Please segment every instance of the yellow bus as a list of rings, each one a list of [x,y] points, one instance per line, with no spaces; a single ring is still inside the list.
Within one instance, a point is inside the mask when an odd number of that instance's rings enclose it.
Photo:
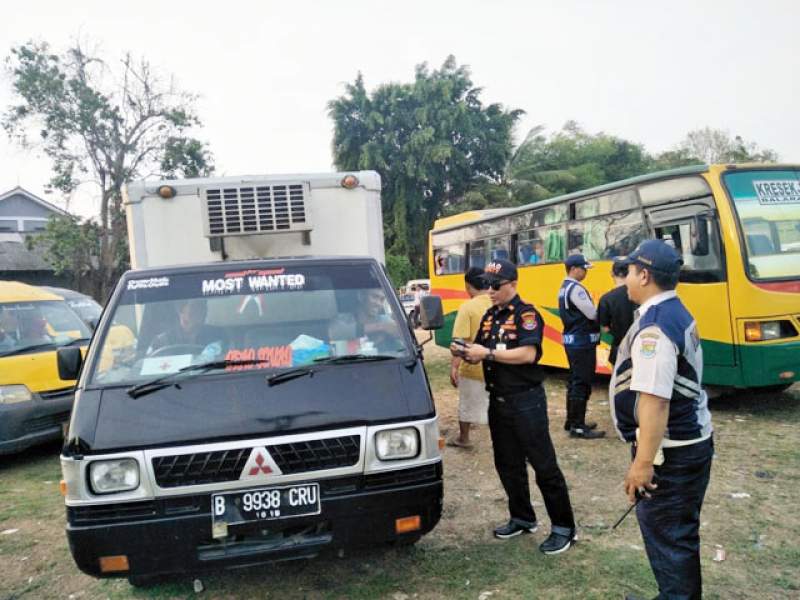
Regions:
[[[584,282],[596,302],[613,284],[610,273],[613,258],[631,252],[643,239],[658,238],[671,242],[682,255],[684,263],[677,292],[697,320],[703,343],[705,384],[724,387],[782,389],[800,379],[800,165],[745,165],[694,166],[646,175],[515,208],[473,211],[437,220],[429,236],[429,265],[432,293],[442,298],[447,319],[445,328],[435,335],[438,345],[448,346],[457,307],[466,299],[462,275],[466,269],[499,258],[515,261],[519,268],[519,291],[522,298],[537,305],[546,322],[542,364],[566,368],[567,362],[562,343],[557,293],[565,274],[563,262],[567,255],[581,252],[595,265]],[[598,373],[608,373],[608,337],[598,347]]]

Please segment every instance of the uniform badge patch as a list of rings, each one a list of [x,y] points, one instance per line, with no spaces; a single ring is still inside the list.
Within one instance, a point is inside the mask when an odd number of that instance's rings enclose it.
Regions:
[[[641,348],[640,352],[642,357],[647,358],[651,358],[656,355],[657,340],[647,339],[642,341]]]
[[[535,313],[525,313],[521,315],[522,327],[526,330],[530,331],[535,330],[537,326],[537,322]]]

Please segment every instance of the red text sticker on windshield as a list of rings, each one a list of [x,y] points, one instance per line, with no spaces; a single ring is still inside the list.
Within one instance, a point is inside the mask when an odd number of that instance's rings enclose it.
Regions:
[[[288,367],[292,365],[292,350],[290,346],[274,346],[272,347],[267,347],[236,349],[229,350],[225,358],[231,361],[259,361],[255,363],[238,365],[231,365],[225,368],[228,371],[237,371],[255,369],[279,367]]]

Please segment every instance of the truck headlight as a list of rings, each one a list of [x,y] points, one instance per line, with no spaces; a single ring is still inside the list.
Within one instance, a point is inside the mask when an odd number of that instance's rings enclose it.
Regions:
[[[417,429],[413,427],[408,427],[404,428],[379,431],[375,436],[375,444],[377,457],[381,460],[394,460],[414,458],[419,454],[420,445],[419,440],[419,435]]]
[[[18,385],[0,385],[0,404],[13,404],[28,401],[32,399],[32,395],[29,389],[24,385],[20,384]]]
[[[89,478],[92,490],[98,494],[106,494],[134,490],[139,486],[139,464],[134,458],[123,458],[111,460],[97,461],[90,464],[89,469]]]

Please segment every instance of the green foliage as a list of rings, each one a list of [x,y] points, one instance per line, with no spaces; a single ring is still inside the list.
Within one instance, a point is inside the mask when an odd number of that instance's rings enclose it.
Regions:
[[[100,208],[95,233],[99,247],[95,259],[76,266],[79,273],[89,273],[103,297],[127,265],[127,235],[122,204],[122,191],[125,184],[133,179],[154,173],[160,167],[167,176],[190,176],[207,174],[212,171],[211,156],[202,143],[188,135],[190,129],[201,124],[193,109],[194,96],[177,90],[172,82],[162,82],[146,60],[136,61],[128,54],[113,71],[102,58],[88,54],[78,43],[61,55],[52,53],[45,42],[29,42],[12,49],[6,62],[16,101],[8,108],[2,123],[10,137],[27,146],[33,137],[52,162],[53,174],[48,187],[69,194],[83,183],[97,185]],[[89,253],[75,254],[67,253],[75,261],[77,256],[89,257]]]
[[[426,233],[443,210],[461,202],[473,183],[480,180],[500,181],[512,150],[511,130],[523,111],[505,109],[498,104],[484,105],[480,99],[481,90],[474,87],[467,67],[458,65],[451,55],[439,69],[431,71],[426,64],[418,65],[413,83],[391,83],[381,85],[369,94],[360,73],[353,83],[346,86],[345,94],[329,103],[329,113],[334,123],[333,156],[339,170],[374,169],[380,173],[383,184],[383,209],[387,250],[398,256],[407,256],[416,270],[424,270]]]
[[[386,255],[386,268],[391,282],[395,289],[402,287],[408,281],[423,276],[421,272],[413,266],[407,256],[388,253]]]
[[[571,121],[548,139],[543,133],[541,127],[533,129],[518,148],[508,166],[508,178],[515,190],[514,198],[522,203],[532,202],[557,195],[568,193],[641,174],[649,170],[651,161],[642,145],[603,133],[591,134],[585,132],[575,121]]]

